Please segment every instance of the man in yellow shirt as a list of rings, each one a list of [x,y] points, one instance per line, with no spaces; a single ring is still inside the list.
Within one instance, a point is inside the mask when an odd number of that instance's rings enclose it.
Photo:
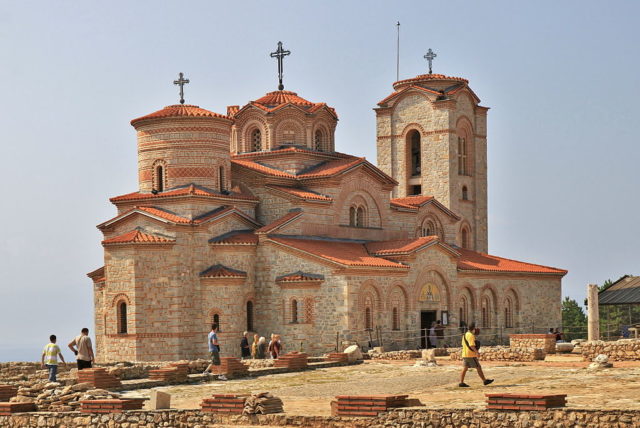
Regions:
[[[459,387],[470,387],[464,381],[467,370],[474,367],[485,386],[491,384],[494,380],[485,378],[480,364],[478,359],[479,355],[476,343],[476,336],[479,332],[479,329],[476,329],[475,322],[470,323],[470,324],[467,332],[462,335],[462,350],[463,368],[460,380]]]
[[[66,363],[59,347],[56,343],[57,339],[55,335],[50,335],[50,343],[45,346],[42,353],[42,368],[47,368],[49,372],[49,382],[57,382],[58,356],[59,356],[62,363],[66,364]]]

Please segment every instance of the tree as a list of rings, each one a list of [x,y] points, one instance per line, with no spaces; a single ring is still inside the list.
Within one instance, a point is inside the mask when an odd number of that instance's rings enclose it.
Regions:
[[[562,319],[564,338],[568,341],[580,338],[586,338],[587,328],[587,318],[581,306],[573,299],[567,296],[562,303]]]

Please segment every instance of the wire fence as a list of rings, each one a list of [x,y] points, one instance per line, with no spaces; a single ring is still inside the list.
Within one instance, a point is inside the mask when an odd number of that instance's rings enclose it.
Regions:
[[[335,349],[340,349],[344,342],[355,342],[365,350],[380,346],[384,347],[386,351],[424,349],[430,347],[461,347],[462,335],[467,331],[466,327],[458,327],[444,326],[440,335],[433,335],[430,329],[419,329],[393,330],[378,326],[365,330],[354,330],[337,332],[335,338]],[[551,332],[549,327],[531,324],[526,326],[510,327],[481,327],[478,339],[482,344],[491,346],[500,345],[509,346],[509,336],[513,334],[547,334]],[[577,339],[587,339],[587,325],[563,325],[558,328],[560,335],[560,340],[567,342]],[[600,336],[602,340],[615,340],[628,336],[628,325],[605,324],[600,328]]]

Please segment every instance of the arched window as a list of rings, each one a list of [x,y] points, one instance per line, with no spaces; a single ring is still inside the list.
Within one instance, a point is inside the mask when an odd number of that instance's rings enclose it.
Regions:
[[[159,192],[163,192],[164,190],[164,181],[165,183],[164,169],[163,165],[159,165],[157,166],[156,167],[156,182],[154,188]]]
[[[490,302],[488,297],[484,297],[482,301],[482,327],[485,328],[491,327],[490,326],[491,321],[490,317],[491,309]]]
[[[423,223],[423,226],[421,232],[421,236],[429,236],[438,235],[437,230],[435,225],[433,221],[431,220],[427,220],[427,221]]]
[[[219,330],[221,329],[220,326],[220,318],[219,314],[215,313],[217,314],[213,314],[212,319],[212,323],[217,324]]]
[[[467,325],[468,317],[468,303],[466,297],[463,296],[460,301],[459,316],[460,325]]]
[[[397,307],[394,307],[392,310],[392,329],[394,330],[398,330],[400,329],[399,324],[400,324],[399,319],[399,312]]]
[[[356,211],[356,227],[365,227],[365,211],[363,207],[358,207]]]
[[[459,175],[469,175],[468,154],[468,149],[467,138],[459,136],[458,139],[458,169]]]
[[[463,186],[462,189],[462,200],[468,200],[468,190],[466,186]]]
[[[261,133],[260,129],[254,129],[251,133],[251,141],[253,149],[253,151],[261,151],[262,149],[262,144]]]
[[[461,231],[461,244],[463,248],[468,249],[469,249],[469,232],[467,227],[463,227]]]
[[[123,301],[118,304],[118,333],[121,334],[127,334],[127,306],[126,302]]]
[[[298,323],[298,301],[295,299],[294,298],[291,302],[291,323]]]
[[[421,138],[420,133],[416,130],[414,130],[409,133],[408,138],[410,145],[410,168],[411,176],[419,176],[421,172]]]
[[[365,310],[365,329],[368,330],[372,330],[372,322],[371,309],[370,307],[366,307]]]
[[[254,331],[254,325],[253,306],[253,302],[251,301],[247,301],[246,306],[247,327],[247,331]]]
[[[226,190],[225,181],[225,174],[224,167],[220,166],[219,169],[219,184],[220,192],[224,192]]]
[[[349,212],[349,225],[354,227],[356,226],[357,218],[357,211],[355,207],[350,207]]]
[[[319,151],[323,151],[324,147],[324,141],[323,134],[321,130],[317,130],[315,131],[314,140],[314,146],[315,150]]]
[[[505,327],[508,328],[512,328],[513,326],[513,305],[511,299],[507,298],[505,304]]]

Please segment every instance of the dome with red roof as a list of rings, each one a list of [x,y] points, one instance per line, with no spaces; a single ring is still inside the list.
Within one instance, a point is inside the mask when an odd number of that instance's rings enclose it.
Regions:
[[[440,83],[441,84],[450,85],[453,83],[459,83],[468,84],[468,80],[463,78],[459,77],[448,76],[440,74],[426,74],[422,75],[419,75],[413,78],[396,81],[393,85],[394,89],[397,91],[407,86],[415,85],[420,84],[427,84],[427,83],[432,85]]]
[[[232,120],[227,116],[216,113],[199,107],[195,105],[189,105],[178,104],[174,105],[171,105],[152,113],[132,120],[130,124],[134,126],[139,122],[152,119],[161,119],[177,117],[211,118],[218,118]]]

